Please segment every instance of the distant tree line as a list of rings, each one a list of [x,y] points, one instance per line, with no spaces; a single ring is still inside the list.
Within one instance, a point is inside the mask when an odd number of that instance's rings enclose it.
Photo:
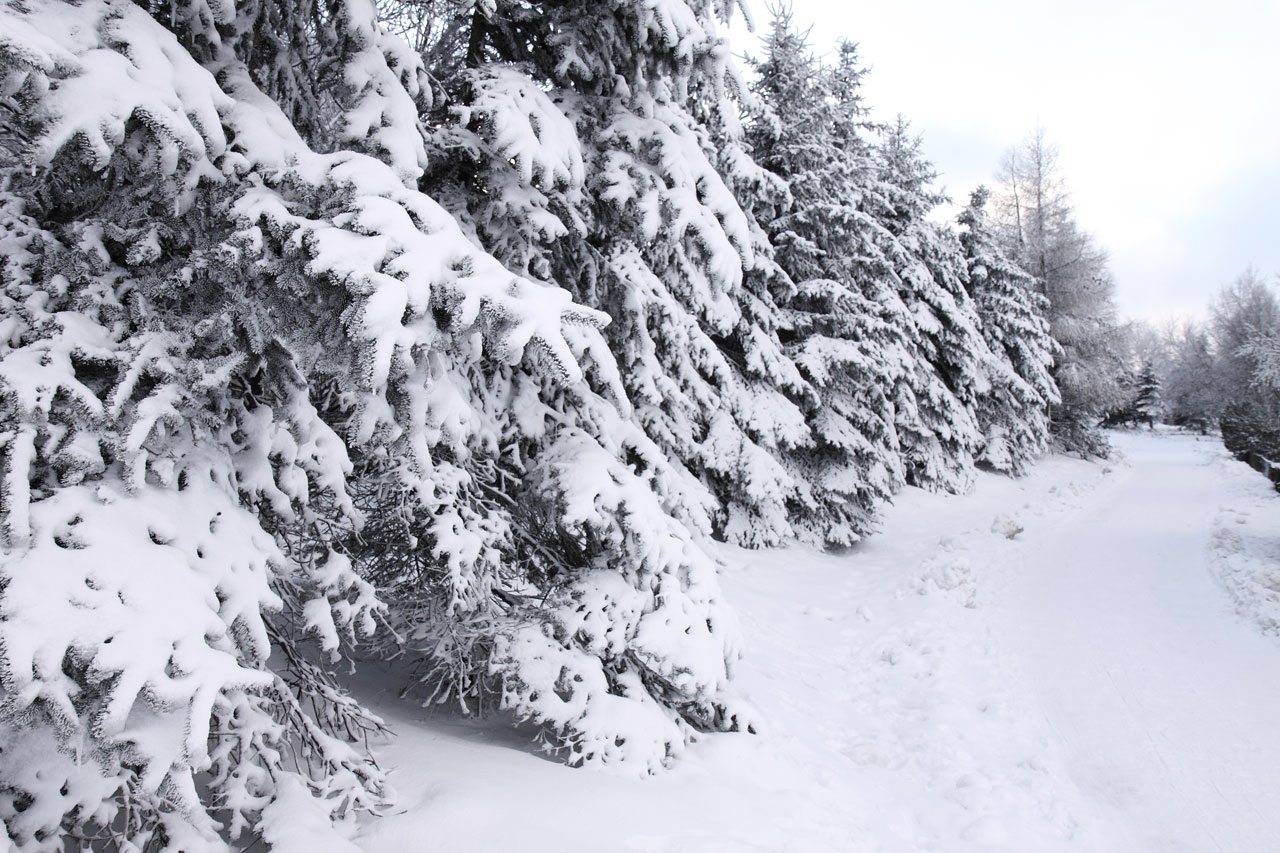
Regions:
[[[1130,354],[1130,376],[1122,383],[1128,390],[1125,403],[1111,413],[1112,422],[1132,422],[1144,383],[1158,386],[1160,405],[1150,413],[1156,420],[1205,432],[1220,429],[1225,446],[1242,458],[1280,463],[1280,305],[1274,284],[1252,267],[1223,287],[1209,307],[1207,320],[1178,323],[1160,329],[1138,322],[1125,329]]]

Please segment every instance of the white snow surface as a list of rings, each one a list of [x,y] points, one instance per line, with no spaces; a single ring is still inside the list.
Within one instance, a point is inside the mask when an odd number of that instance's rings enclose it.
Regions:
[[[1117,458],[1102,463],[1050,456],[1021,481],[982,474],[973,493],[959,497],[906,490],[887,513],[883,531],[843,555],[796,547],[757,552],[722,548],[724,591],[740,613],[748,646],[736,683],[758,712],[759,733],[704,735],[671,769],[656,776],[571,769],[539,756],[528,732],[418,708],[370,685],[366,696],[397,732],[379,751],[401,798],[395,812],[367,823],[356,842],[366,851],[1051,851],[1280,851],[1280,596],[1280,498],[1263,477],[1228,456],[1217,438],[1160,432],[1116,434]]]

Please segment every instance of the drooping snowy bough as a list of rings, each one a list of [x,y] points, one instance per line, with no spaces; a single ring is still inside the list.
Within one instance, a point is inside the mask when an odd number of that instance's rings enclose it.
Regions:
[[[411,650],[435,699],[496,703],[537,724],[573,762],[627,758],[648,769],[679,753],[692,731],[741,725],[726,695],[736,648],[734,625],[720,602],[712,563],[672,514],[687,480],[629,418],[623,377],[601,331],[608,317],[574,303],[566,291],[503,267],[417,186],[427,162],[419,116],[431,98],[420,58],[380,27],[372,3],[172,2],[146,9],[125,0],[4,0],[0,10],[0,465],[4,550],[0,562],[0,821],[20,850],[47,850],[114,837],[127,849],[206,849],[259,836],[276,843],[281,813],[329,827],[388,801],[387,782],[360,742],[382,724],[342,690],[331,671],[362,642],[381,654]],[[550,165],[536,179],[563,180]]]
[[[800,532],[813,505],[804,474],[785,465],[787,451],[814,443],[802,406],[816,394],[780,345],[777,294],[791,288],[751,211],[753,194],[786,192],[747,152],[738,119],[739,101],[747,92],[717,27],[738,4],[716,0],[623,0],[535,4],[498,0],[478,6],[468,25],[466,65],[445,83],[450,99],[435,110],[438,126],[430,136],[435,156],[427,178],[446,206],[510,269],[551,278],[615,319],[606,330],[637,424],[672,463],[653,477],[670,510],[692,527],[747,546],[774,545]]]

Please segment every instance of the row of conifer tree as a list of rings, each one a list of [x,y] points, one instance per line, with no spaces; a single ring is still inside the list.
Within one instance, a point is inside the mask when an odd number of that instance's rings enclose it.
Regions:
[[[980,190],[954,224],[937,222],[932,170],[905,121],[876,125],[859,99],[863,71],[850,44],[822,62],[782,14],[766,32],[762,58],[744,75],[718,31],[733,10],[730,0],[387,0],[13,0],[0,5],[0,506],[0,821],[19,850],[62,850],[68,842],[175,851],[288,840],[290,822],[342,823],[391,800],[385,777],[365,748],[382,723],[341,687],[350,660],[393,660],[418,700],[512,714],[572,763],[627,761],[644,773],[676,759],[695,732],[753,727],[730,682],[740,642],[704,542],[851,544],[875,529],[877,511],[904,485],[963,491],[977,463],[1017,474],[1046,447],[1050,421],[1085,423],[1054,383],[1070,352],[1053,341],[1052,288],[1023,269],[1046,235],[993,226]]]

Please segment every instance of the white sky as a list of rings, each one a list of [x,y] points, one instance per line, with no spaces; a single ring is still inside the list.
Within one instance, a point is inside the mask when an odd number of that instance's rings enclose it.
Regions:
[[[1280,276],[1280,0],[877,0],[794,0],[794,18],[801,28],[811,24],[810,45],[825,54],[841,36],[859,43],[863,63],[870,68],[864,93],[876,119],[888,120],[901,111],[924,138],[924,148],[953,199],[963,202],[977,183],[990,183],[1001,155],[1040,122],[1060,152],[1060,164],[1081,223],[1110,252],[1120,311],[1125,316],[1156,320],[1201,313],[1214,294],[1251,264],[1269,277]],[[731,36],[734,52],[759,54],[757,38],[736,25]],[[770,18],[762,0],[746,0],[762,33]]]

